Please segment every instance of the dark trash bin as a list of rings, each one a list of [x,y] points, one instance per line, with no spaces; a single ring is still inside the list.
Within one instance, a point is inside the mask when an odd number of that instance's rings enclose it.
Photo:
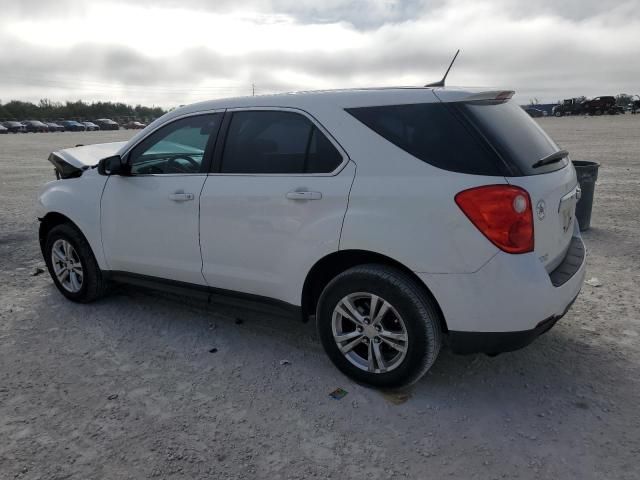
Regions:
[[[592,209],[595,186],[598,175],[599,164],[595,162],[583,161],[573,161],[581,191],[581,197],[577,204],[575,214],[579,224],[580,230],[584,231],[589,229]]]

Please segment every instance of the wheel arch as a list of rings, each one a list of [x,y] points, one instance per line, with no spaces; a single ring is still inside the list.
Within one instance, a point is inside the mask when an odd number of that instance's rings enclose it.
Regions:
[[[87,241],[86,237],[82,231],[74,221],[65,215],[54,211],[53,212],[49,212],[43,217],[39,218],[40,222],[39,229],[39,242],[41,250],[43,254],[47,236],[50,230],[58,225],[64,224],[68,224],[75,228]]]
[[[424,290],[434,303],[439,313],[440,324],[443,334],[449,331],[442,311],[436,298],[425,283],[410,269],[401,263],[388,256],[367,250],[351,250],[340,250],[327,255],[316,262],[306,276],[303,286],[301,300],[302,316],[305,321],[312,315],[314,315],[320,295],[328,283],[339,274],[355,266],[366,264],[378,264],[390,266],[400,270],[416,282],[418,286]]]

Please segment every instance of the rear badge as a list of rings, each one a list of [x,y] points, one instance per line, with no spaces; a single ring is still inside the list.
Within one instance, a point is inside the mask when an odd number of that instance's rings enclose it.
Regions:
[[[546,208],[544,200],[540,200],[536,205],[536,213],[539,220],[543,220],[545,216],[545,208]]]

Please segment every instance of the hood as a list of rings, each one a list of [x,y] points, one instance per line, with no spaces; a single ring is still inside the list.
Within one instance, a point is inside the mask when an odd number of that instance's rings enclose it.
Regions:
[[[84,170],[97,164],[100,160],[117,154],[127,142],[113,142],[111,143],[106,143],[75,147],[52,152],[49,156],[49,160],[55,167],[57,175],[61,178],[71,178],[80,176]]]

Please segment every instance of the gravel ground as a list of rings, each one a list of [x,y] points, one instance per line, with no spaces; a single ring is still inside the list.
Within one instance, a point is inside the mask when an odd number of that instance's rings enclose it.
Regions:
[[[34,269],[44,267],[36,240],[36,224],[33,205],[38,186],[54,176],[45,156],[54,148],[129,138],[130,132],[3,135],[0,142],[0,478],[51,479],[138,478],[448,478],[636,479],[640,477],[640,318],[640,261],[638,209],[640,202],[640,116],[544,119],[539,122],[574,158],[602,162],[591,231],[584,235],[588,250],[588,278],[598,277],[601,287],[586,286],[570,312],[555,328],[524,350],[491,358],[484,356],[455,356],[445,350],[430,373],[409,391],[386,393],[356,385],[337,371],[325,357],[311,324],[247,313],[240,321],[214,307],[125,287],[96,304],[81,306],[66,301],[55,289],[47,273],[33,276]],[[333,400],[328,394],[339,386],[349,392],[342,400]]]

